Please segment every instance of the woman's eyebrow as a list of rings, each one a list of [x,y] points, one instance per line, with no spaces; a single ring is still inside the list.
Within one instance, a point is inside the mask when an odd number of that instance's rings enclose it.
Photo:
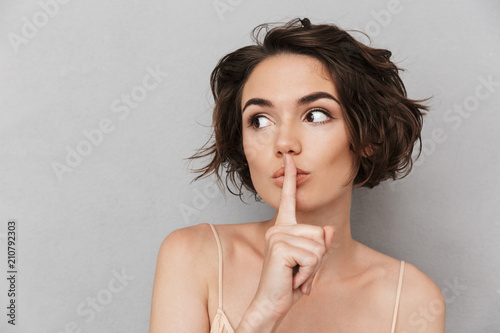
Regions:
[[[324,92],[317,92],[310,94],[303,97],[298,100],[297,105],[302,105],[313,102],[319,99],[325,98],[330,99],[336,102],[340,105],[340,103],[335,97],[328,93]],[[242,114],[249,105],[255,105],[267,107],[275,107],[271,101],[261,98],[250,98],[245,104],[242,110]]]
[[[339,104],[340,106],[340,103],[335,97],[328,93],[324,92],[316,92],[311,94],[310,94],[303,97],[296,103],[299,105],[301,105],[316,101],[316,100],[320,99],[325,98],[333,100]]]
[[[269,107],[274,107],[273,103],[270,101],[265,99],[259,98],[250,98],[245,104],[242,110],[242,114],[244,112],[247,107],[251,105],[255,105]]]

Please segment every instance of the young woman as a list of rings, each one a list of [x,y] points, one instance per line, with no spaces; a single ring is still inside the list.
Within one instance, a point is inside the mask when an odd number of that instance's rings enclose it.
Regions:
[[[397,68],[390,60],[390,51],[367,46],[355,40],[345,31],[333,25],[312,25],[308,19],[297,19],[269,30],[260,25],[254,32],[255,45],[243,47],[222,58],[211,75],[211,86],[215,102],[213,121],[215,142],[192,158],[212,156],[211,162],[199,171],[202,177],[214,172],[222,183],[222,168],[226,169],[226,186],[235,185],[241,197],[243,187],[277,210],[273,218],[261,222],[223,225],[201,224],[177,230],[166,237],[159,251],[152,301],[150,332],[260,332],[399,332],[404,333],[419,332],[444,333],[445,307],[443,295],[435,283],[414,266],[369,248],[351,238],[350,217],[352,189],[359,186],[374,187],[383,180],[405,175],[411,170],[413,146],[420,138],[424,105],[408,98]],[[263,30],[265,34],[263,41],[258,40]]]

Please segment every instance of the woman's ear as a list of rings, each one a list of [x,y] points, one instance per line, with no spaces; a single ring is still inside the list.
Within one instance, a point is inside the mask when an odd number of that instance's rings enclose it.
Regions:
[[[374,152],[373,146],[370,144],[364,148],[362,154],[360,155],[364,158],[367,158],[372,156]]]

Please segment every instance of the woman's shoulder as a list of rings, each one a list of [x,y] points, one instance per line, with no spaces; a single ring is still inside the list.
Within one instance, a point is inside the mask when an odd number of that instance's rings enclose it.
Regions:
[[[404,260],[404,265],[402,275],[402,286],[417,291],[421,289],[427,290],[430,294],[440,294],[441,292],[436,283],[426,274],[410,262]],[[387,275],[394,275],[395,270],[398,272],[397,276],[399,279],[399,272],[401,268],[401,264],[402,260],[393,257],[370,248],[363,244],[367,252],[371,252],[368,256],[372,268],[382,274]],[[366,256],[366,252],[362,254]]]
[[[254,248],[251,234],[256,234],[255,230],[257,225],[254,223],[231,224],[201,223],[199,224],[180,228],[173,231],[165,237],[160,248],[158,257],[159,261],[164,261],[170,264],[170,269],[179,270],[179,268],[192,279],[196,280],[199,290],[203,289],[207,301],[208,299],[209,289],[215,289],[218,279],[218,267],[219,263],[218,258],[219,255],[217,243],[211,224],[219,238],[224,254],[224,261],[232,259],[233,252],[251,254],[248,250]]]
[[[429,328],[430,333],[430,328],[434,327],[438,329],[444,328],[445,314],[445,301],[443,293],[437,284],[426,274],[414,265],[410,263],[405,263],[401,292],[400,303],[399,317],[400,322],[405,323],[409,326],[415,327],[417,322],[420,330]]]
[[[214,234],[211,225],[214,227],[219,238],[225,238],[225,242],[228,238],[232,238],[254,229],[255,223],[231,224],[203,223],[185,227],[174,230],[165,239],[172,239],[188,241],[198,241],[200,245],[207,245],[205,244],[215,242]]]
[[[445,302],[443,294],[441,290],[435,282],[425,273],[413,264],[405,260],[403,269],[401,272],[401,260],[392,257],[371,249],[373,256],[372,266],[377,276],[382,276],[387,278],[381,280],[386,282],[387,290],[393,290],[393,292],[385,294],[390,298],[396,291],[401,277],[401,287],[399,299],[398,322],[398,327],[413,327],[422,319],[419,329],[423,328],[424,326],[429,328],[434,327],[444,326],[445,308]]]
[[[239,241],[245,242],[245,238],[255,233],[256,223],[230,224],[200,223],[200,224],[185,227],[177,229],[168,234],[163,241],[160,251],[174,251],[188,257],[201,263],[216,262],[215,260],[210,260],[218,256],[215,234],[211,226],[212,225],[224,248],[230,247],[232,243]]]
[[[166,261],[175,269],[181,267],[186,270],[191,269],[189,273],[193,278],[197,277],[200,284],[205,285],[209,278],[209,273],[214,271],[214,263],[218,262],[212,259],[217,256],[217,248],[215,244],[214,236],[209,223],[201,223],[201,224],[179,228],[172,231],[165,237],[160,247],[159,252],[158,259]]]
[[[169,233],[164,239],[161,247],[163,248],[167,247],[171,250],[175,249],[181,251],[188,250],[187,253],[204,253],[199,250],[204,250],[208,242],[210,234],[211,233],[209,224],[205,223],[196,225],[189,226],[176,229]]]

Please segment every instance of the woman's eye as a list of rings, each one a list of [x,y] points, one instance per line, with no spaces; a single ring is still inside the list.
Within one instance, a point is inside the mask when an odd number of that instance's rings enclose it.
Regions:
[[[265,117],[261,115],[255,115],[249,119],[249,126],[253,126],[254,128],[258,128],[258,129],[266,127],[272,124],[272,122],[268,119]]]
[[[325,123],[329,118],[333,118],[325,111],[321,110],[313,110],[307,114],[306,118],[309,122],[316,123]]]

